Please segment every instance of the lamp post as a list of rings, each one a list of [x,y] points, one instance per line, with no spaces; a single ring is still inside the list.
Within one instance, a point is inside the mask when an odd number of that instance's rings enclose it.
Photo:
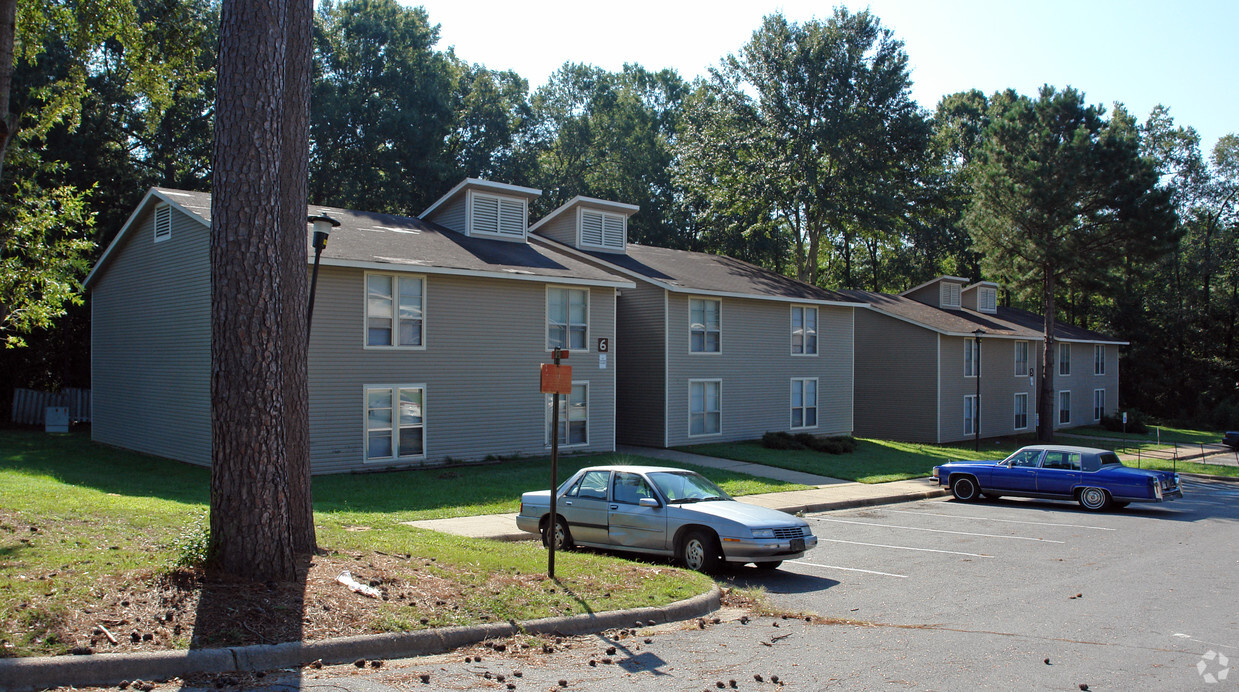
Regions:
[[[973,425],[974,429],[974,451],[979,451],[979,445],[980,433],[979,429],[980,417],[980,405],[981,401],[980,397],[981,383],[981,355],[980,336],[986,333],[983,329],[978,328],[973,333],[975,342],[974,355],[974,362],[976,385],[976,392],[973,415],[974,415]]]
[[[307,342],[309,337],[315,300],[316,286],[321,254],[325,248],[332,228],[340,226],[340,222],[324,213],[308,217],[307,222],[313,225],[312,247],[314,248],[314,261],[308,302],[307,325]]]

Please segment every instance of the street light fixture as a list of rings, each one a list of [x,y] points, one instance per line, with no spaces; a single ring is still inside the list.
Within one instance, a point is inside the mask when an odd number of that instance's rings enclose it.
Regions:
[[[974,357],[974,362],[976,385],[976,393],[973,412],[974,444],[974,451],[979,451],[979,445],[980,433],[979,428],[980,414],[981,368],[981,346],[980,337],[987,332],[979,328],[972,332],[975,340]]]
[[[307,223],[313,224],[312,246],[315,252],[308,304],[307,323],[307,342],[309,337],[315,300],[316,286],[321,255],[326,246],[328,238],[332,229],[341,225],[339,221],[321,212],[319,215],[307,217]]]

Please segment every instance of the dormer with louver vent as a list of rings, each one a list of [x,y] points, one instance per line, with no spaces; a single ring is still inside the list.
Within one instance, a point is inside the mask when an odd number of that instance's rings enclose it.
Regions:
[[[526,242],[529,201],[541,195],[541,190],[473,178],[467,178],[421,213],[419,217],[471,237],[488,238],[519,242]]]
[[[968,280],[960,277],[941,276],[908,290],[898,295],[907,297],[922,303],[943,309],[959,309],[963,307],[961,302],[965,286]]]
[[[627,245],[627,218],[639,210],[639,206],[581,196],[577,196],[548,214],[530,227],[530,231],[581,250],[625,254]]]
[[[997,314],[997,302],[998,286],[995,282],[981,281],[962,290],[962,307],[988,314]]]

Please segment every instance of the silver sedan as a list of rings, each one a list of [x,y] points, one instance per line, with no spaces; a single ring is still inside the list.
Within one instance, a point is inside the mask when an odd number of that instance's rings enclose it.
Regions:
[[[557,551],[577,545],[676,557],[690,569],[709,572],[724,562],[751,563],[766,569],[775,569],[786,559],[797,559],[818,543],[806,521],[780,511],[738,502],[711,481],[691,471],[672,468],[639,466],[601,466],[581,469],[557,489],[557,520],[550,532],[549,491],[524,492],[517,524],[521,530],[540,534],[545,545],[553,536]]]

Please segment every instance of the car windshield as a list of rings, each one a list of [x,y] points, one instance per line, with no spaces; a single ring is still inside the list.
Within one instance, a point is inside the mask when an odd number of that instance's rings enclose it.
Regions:
[[[649,479],[662,493],[667,498],[669,503],[685,503],[711,501],[732,500],[730,496],[712,482],[695,473],[689,472],[655,472],[649,474]]]

